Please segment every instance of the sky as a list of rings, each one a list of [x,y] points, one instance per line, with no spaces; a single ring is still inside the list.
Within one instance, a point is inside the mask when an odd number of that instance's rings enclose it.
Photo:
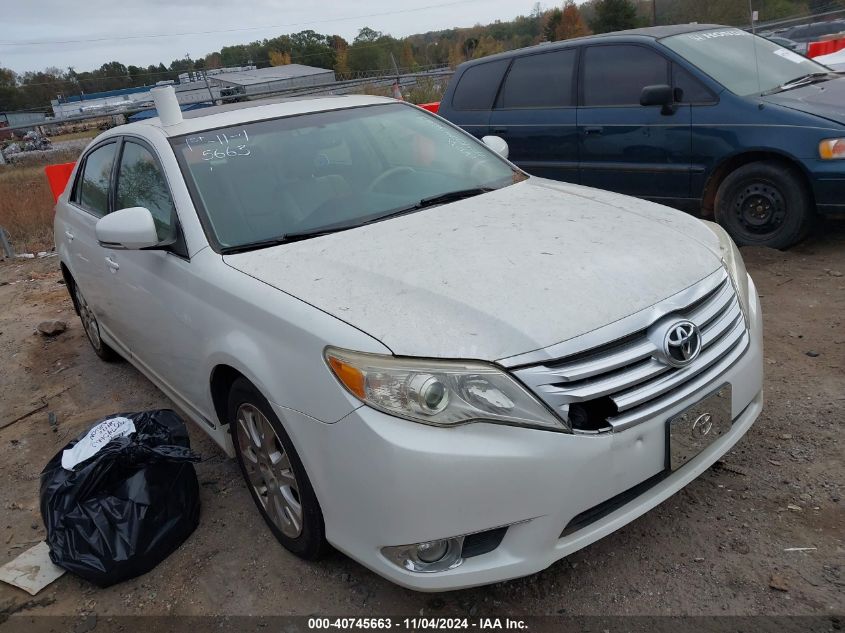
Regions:
[[[162,62],[166,65],[189,54],[194,60],[222,47],[309,29],[328,34],[339,34],[351,42],[363,25],[399,37],[422,32],[487,23],[530,14],[536,0],[359,0],[355,2],[339,0],[132,0],[123,3],[112,0],[85,0],[78,2],[63,0],[4,0],[0,5],[3,28],[0,34],[0,67],[7,67],[19,73],[51,67],[91,70],[108,61],[119,61],[126,65],[146,66]]]

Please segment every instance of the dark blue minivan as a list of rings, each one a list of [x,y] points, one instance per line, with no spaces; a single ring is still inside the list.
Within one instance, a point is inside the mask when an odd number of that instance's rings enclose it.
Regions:
[[[678,25],[634,30],[543,44],[467,62],[458,67],[440,105],[439,114],[477,136],[496,135],[508,141],[510,159],[533,175],[573,182],[653,200],[707,217],[715,217],[739,243],[784,248],[805,237],[816,215],[845,213],[845,76],[774,43],[735,28],[715,25]]]

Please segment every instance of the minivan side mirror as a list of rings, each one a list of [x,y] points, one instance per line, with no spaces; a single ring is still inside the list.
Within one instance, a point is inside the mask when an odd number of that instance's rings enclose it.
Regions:
[[[676,101],[676,96],[671,86],[664,84],[645,86],[642,90],[639,103],[643,106],[651,106],[658,105],[662,106],[661,113],[665,115],[673,114],[677,110]]]
[[[499,136],[489,135],[481,138],[483,143],[495,152],[507,160],[509,153],[509,148],[507,142]]]
[[[160,242],[152,215],[149,210],[143,207],[132,207],[119,210],[105,216],[98,220],[95,226],[96,236],[101,245],[135,250],[157,246]]]

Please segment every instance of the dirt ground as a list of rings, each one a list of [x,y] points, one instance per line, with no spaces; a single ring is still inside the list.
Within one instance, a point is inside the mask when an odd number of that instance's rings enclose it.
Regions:
[[[788,252],[746,248],[745,261],[758,286],[765,315],[766,403],[762,416],[742,441],[719,463],[677,495],[628,526],[534,576],[477,589],[440,594],[421,594],[394,586],[337,552],[317,564],[302,562],[276,544],[254,507],[236,466],[197,429],[191,426],[194,448],[204,456],[198,467],[203,507],[201,523],[194,535],[168,559],[145,576],[102,590],[67,574],[34,598],[7,585],[0,586],[0,626],[12,614],[85,616],[201,614],[462,615],[631,614],[662,615],[832,615],[845,613],[845,527],[843,426],[845,403],[845,221],[825,225],[809,240]],[[171,406],[167,399],[128,363],[106,364],[97,359],[88,344],[61,281],[56,258],[0,263],[0,518],[0,563],[10,560],[45,537],[38,507],[39,472],[62,446],[94,420],[109,413]],[[51,340],[34,332],[35,324],[44,319],[65,319],[69,330]],[[50,412],[58,419],[54,428],[48,422]]]

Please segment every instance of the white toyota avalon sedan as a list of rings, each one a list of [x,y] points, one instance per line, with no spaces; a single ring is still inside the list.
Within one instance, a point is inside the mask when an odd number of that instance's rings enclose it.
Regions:
[[[160,117],[107,130],[87,147],[56,207],[55,236],[63,273],[91,345],[104,361],[123,356],[150,378],[182,411],[238,461],[257,507],[281,545],[305,559],[315,559],[331,545],[400,586],[429,591],[462,588],[531,574],[614,531],[656,506],[705,471],[747,431],[762,409],[762,323],[758,296],[737,249],[721,227],[646,201],[528,176],[506,160],[507,145],[493,136],[483,142],[418,107],[388,99],[359,96],[221,106],[180,115],[170,87],[156,95]]]

